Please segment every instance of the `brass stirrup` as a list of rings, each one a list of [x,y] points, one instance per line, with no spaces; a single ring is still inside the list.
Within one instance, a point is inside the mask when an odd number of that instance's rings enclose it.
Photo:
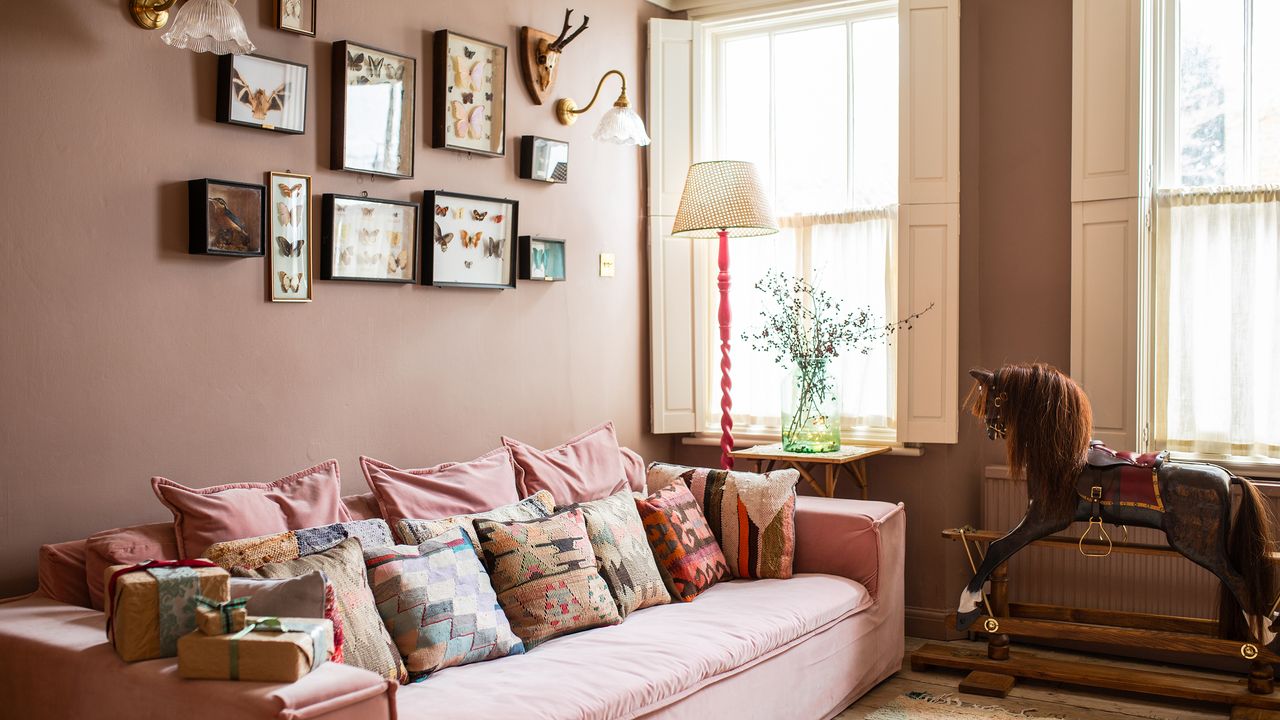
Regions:
[[[1112,553],[1113,545],[1110,537],[1104,527],[1100,518],[1094,515],[1089,521],[1088,526],[1082,534],[1078,542],[1078,549],[1083,556],[1093,558],[1103,558],[1107,557]],[[1087,550],[1084,541],[1096,526],[1099,541],[1105,541],[1106,547],[1105,552],[1091,552]]]

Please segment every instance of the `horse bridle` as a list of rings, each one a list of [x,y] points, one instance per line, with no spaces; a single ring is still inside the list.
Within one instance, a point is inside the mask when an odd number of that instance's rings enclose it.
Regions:
[[[1007,393],[999,391],[997,386],[998,376],[993,373],[991,382],[987,389],[985,405],[985,423],[988,440],[1005,439],[1008,433],[1007,425],[1003,419],[1001,409],[1008,399]]]

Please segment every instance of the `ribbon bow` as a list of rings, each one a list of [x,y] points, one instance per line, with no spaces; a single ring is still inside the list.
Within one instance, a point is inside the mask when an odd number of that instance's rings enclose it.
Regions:
[[[239,640],[251,632],[278,632],[282,633],[297,632],[308,634],[312,641],[311,671],[327,659],[329,645],[324,634],[325,622],[311,622],[291,619],[286,622],[277,617],[259,617],[247,621],[243,629],[230,636],[229,661],[229,680],[239,680]]]
[[[173,568],[177,567],[198,568],[206,568],[219,567],[216,563],[202,559],[190,559],[186,560],[147,560],[141,563],[114,572],[108,582],[107,596],[111,601],[112,613],[108,614],[106,625],[106,632],[108,639],[114,642],[113,633],[113,615],[117,606],[116,588],[118,578],[123,575],[155,568]]]
[[[246,608],[249,597],[236,598],[225,602],[219,602],[201,595],[196,595],[195,600],[197,607],[221,613],[223,633],[230,632],[232,627],[232,615],[235,610]]]

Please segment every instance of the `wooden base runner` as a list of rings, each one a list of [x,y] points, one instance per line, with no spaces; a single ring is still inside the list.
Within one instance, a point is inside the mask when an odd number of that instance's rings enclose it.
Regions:
[[[930,642],[911,654],[910,663],[913,671],[921,671],[931,667],[976,671],[1032,680],[1056,682],[1088,688],[1099,688],[1163,698],[1172,698],[1226,705],[1233,708],[1232,718],[1264,720],[1280,720],[1280,696],[1252,694],[1243,680],[1216,679],[1170,671],[1139,670],[1044,658],[1026,652],[1012,651],[1009,660],[990,660],[985,653]]]

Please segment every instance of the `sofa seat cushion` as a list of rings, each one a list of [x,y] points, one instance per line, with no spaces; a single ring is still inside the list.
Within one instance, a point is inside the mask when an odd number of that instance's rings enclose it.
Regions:
[[[693,601],[636,610],[624,623],[554,639],[522,655],[442,670],[416,685],[401,688],[398,699],[400,717],[489,718],[509,716],[511,708],[520,708],[522,718],[625,718],[655,710],[716,679],[733,674],[843,618],[871,607],[872,601],[865,588],[851,580],[833,576],[800,574],[786,580],[731,581],[717,584]],[[547,692],[551,682],[556,692]]]

